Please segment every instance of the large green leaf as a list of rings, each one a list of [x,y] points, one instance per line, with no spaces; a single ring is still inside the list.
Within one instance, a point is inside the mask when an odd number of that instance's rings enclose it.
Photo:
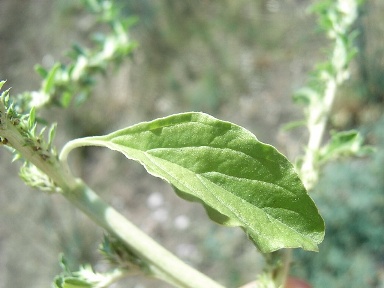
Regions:
[[[206,114],[193,112],[178,114],[148,122],[141,123],[115,132],[105,136],[82,139],[84,145],[104,146],[121,152],[128,158],[135,160],[144,165],[148,172],[165,180],[173,185],[178,195],[186,200],[202,202],[211,219],[223,225],[242,227],[262,252],[269,252],[286,247],[292,248],[301,247],[307,250],[317,250],[317,246],[324,238],[324,223],[314,203],[309,196],[290,162],[272,146],[259,142],[255,136],[245,129],[234,124],[216,119]]]

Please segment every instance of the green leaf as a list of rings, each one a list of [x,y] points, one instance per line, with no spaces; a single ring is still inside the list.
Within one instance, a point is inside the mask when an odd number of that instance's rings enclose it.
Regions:
[[[34,66],[35,71],[43,78],[46,78],[48,74],[48,72],[45,68],[40,65],[39,66],[38,64]]]
[[[32,107],[30,111],[28,121],[28,125],[29,129],[33,129],[34,126],[35,128],[36,122],[36,111],[35,107]]]
[[[91,145],[102,146],[121,152],[128,158],[138,161],[153,175],[161,178],[172,184],[179,196],[187,200],[200,202],[204,205],[210,218],[218,223],[228,226],[240,226],[262,252],[268,252],[287,247],[291,248],[302,247],[303,249],[317,251],[317,246],[324,238],[324,223],[314,203],[309,196],[290,162],[272,146],[259,142],[253,134],[241,127],[234,124],[216,119],[206,114],[192,112],[178,114],[148,122],[141,123],[115,132],[105,136],[77,139],[79,146]]]
[[[4,85],[6,81],[5,80],[1,80],[3,81],[0,81],[0,89],[1,89],[3,85]]]
[[[294,101],[297,103],[308,105],[315,103],[313,102],[318,102],[321,97],[318,91],[309,87],[304,87],[295,92],[294,96],[293,97]]]
[[[60,257],[60,265],[63,271],[60,275],[56,276],[53,284],[55,288],[90,288],[93,286],[89,282],[84,279],[80,279],[80,278],[76,273],[72,273],[69,268],[69,265],[66,258],[62,254]]]
[[[344,156],[364,156],[372,152],[372,147],[363,145],[364,140],[360,134],[354,130],[350,130],[352,131],[332,132],[331,138],[327,144],[319,151],[319,159],[320,164],[324,163],[332,159]]]
[[[73,279],[69,278],[65,279],[63,284],[62,287],[65,288],[92,288],[92,285],[88,283],[85,281],[74,278]]]
[[[63,92],[60,98],[60,103],[61,107],[68,108],[71,102],[73,96],[72,92],[66,91],[64,92]]]
[[[282,129],[283,131],[287,131],[298,127],[304,126],[308,123],[304,120],[299,120],[297,121],[293,121],[288,123],[284,125],[283,125]]]
[[[60,64],[58,63],[56,63],[51,69],[46,76],[46,77],[43,82],[42,92],[48,95],[52,93],[52,89],[54,88],[56,78],[55,78],[59,68],[60,68]]]

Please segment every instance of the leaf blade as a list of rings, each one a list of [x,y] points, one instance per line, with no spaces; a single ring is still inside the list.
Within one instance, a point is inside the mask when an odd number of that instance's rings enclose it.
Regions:
[[[203,204],[212,220],[224,225],[241,227],[262,252],[270,252],[282,248],[291,248],[302,247],[303,249],[316,251],[324,236],[324,223],[315,206],[289,161],[272,146],[259,142],[253,134],[241,127],[231,123],[219,120],[202,113],[191,112],[171,116],[135,125],[101,137],[92,137],[93,142],[124,154],[127,158],[140,162],[150,174],[162,178],[173,186],[179,196],[186,200],[199,202]]]

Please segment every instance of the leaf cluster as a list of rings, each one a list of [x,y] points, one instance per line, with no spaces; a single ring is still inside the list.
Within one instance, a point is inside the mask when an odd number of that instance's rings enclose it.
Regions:
[[[327,224],[327,236],[320,248],[322,252],[314,256],[307,255],[298,251],[294,252],[297,256],[293,267],[293,272],[309,280],[316,287],[380,287],[383,282],[380,277],[380,267],[384,253],[384,228],[382,224],[384,220],[384,216],[382,212],[384,208],[383,194],[384,184],[383,180],[384,140],[382,129],[383,118],[370,131],[377,141],[377,148],[374,157],[367,157],[363,159],[346,160],[329,164],[325,167],[323,176],[320,180],[313,196]]]
[[[130,249],[119,240],[115,237],[111,235],[105,235],[102,243],[100,246],[100,252],[105,258],[111,264],[115,266],[120,269],[123,269],[130,272],[130,274],[135,274],[139,273],[144,274],[150,274],[150,269],[145,261],[144,261],[137,256],[135,252]]]
[[[106,287],[124,277],[131,275],[143,274],[151,277],[150,267],[131,250],[119,240],[115,237],[111,235],[105,235],[99,251],[113,268],[112,270],[103,273],[95,272],[90,265],[81,265],[78,271],[71,271],[70,266],[64,255],[61,255],[60,260],[60,265],[62,269],[62,273],[54,278],[53,288],[101,288]]]
[[[119,270],[115,270],[111,272],[102,273],[98,273],[93,270],[89,265],[81,266],[79,270],[74,272],[71,271],[68,263],[64,256],[61,256],[60,262],[63,272],[59,275],[55,277],[52,287],[55,288],[101,288],[108,287],[112,283],[122,277],[123,274]]]
[[[330,160],[342,156],[349,155],[361,156],[372,150],[364,146],[362,137],[355,131],[345,131],[339,132],[333,131],[330,138],[327,143],[322,144],[322,140],[338,87],[349,78],[349,65],[357,52],[354,42],[357,34],[352,25],[357,18],[358,8],[362,1],[333,1],[323,0],[312,6],[311,11],[318,15],[319,23],[320,27],[326,31],[333,44],[330,56],[326,62],[318,65],[312,74],[306,86],[298,90],[294,95],[294,99],[297,103],[304,104],[306,117],[305,121],[297,121],[285,127],[292,128],[303,124],[307,125],[310,135],[307,150],[303,158],[298,161],[298,169],[301,170],[302,178],[308,180],[306,184],[309,188],[314,186],[318,178],[318,174],[321,166]]]
[[[26,92],[18,96],[19,105],[22,111],[28,111],[33,107],[39,108],[43,106],[52,104],[64,108],[68,107],[71,103],[80,104],[84,102],[88,97],[95,82],[96,76],[105,74],[106,70],[111,63],[116,65],[121,63],[127,56],[131,55],[136,43],[129,38],[127,32],[132,25],[136,22],[136,18],[133,17],[125,19],[120,15],[118,7],[111,1],[95,0],[83,0],[86,6],[92,12],[98,17],[99,22],[109,27],[109,33],[105,34],[97,33],[93,38],[95,44],[93,48],[86,48],[76,44],[73,45],[72,50],[67,53],[71,61],[67,65],[57,62],[48,70],[39,65],[35,65],[35,70],[42,78],[42,85],[39,91]]]
[[[83,4],[93,13],[97,16],[100,23],[109,27],[111,31],[106,35],[99,33],[94,38],[95,47],[90,49],[75,45],[68,54],[71,60],[67,65],[57,62],[51,69],[47,70],[38,64],[35,69],[43,79],[40,91],[27,91],[21,94],[9,98],[9,89],[1,93],[1,125],[5,131],[7,125],[12,125],[21,136],[23,146],[28,147],[44,161],[52,163],[57,160],[57,152],[53,144],[54,137],[56,133],[56,123],[46,127],[46,121],[38,116],[39,109],[45,106],[55,105],[64,108],[68,107],[71,103],[82,104],[88,97],[95,82],[95,77],[106,72],[107,67],[111,64],[120,64],[133,50],[136,45],[134,41],[130,40],[127,34],[128,29],[137,20],[133,18],[125,19],[121,17],[118,7],[110,1],[96,0],[83,0]],[[20,175],[27,185],[46,191],[52,192],[60,190],[46,175],[29,162],[25,162],[20,171]],[[6,138],[0,137],[1,142],[11,148],[14,154],[14,161],[22,157],[21,153],[12,147]],[[5,81],[0,81],[0,89],[4,85]]]

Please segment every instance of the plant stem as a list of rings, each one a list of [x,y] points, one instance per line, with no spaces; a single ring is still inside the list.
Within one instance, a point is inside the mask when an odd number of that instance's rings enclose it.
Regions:
[[[116,236],[128,246],[132,251],[146,262],[154,276],[174,285],[178,287],[199,288],[207,288],[205,287],[220,288],[224,287],[187,265],[152,239],[105,202],[94,192],[87,186],[79,181],[79,184],[76,190],[69,193],[63,193],[68,200],[91,218],[96,223],[110,233]]]
[[[325,88],[324,96],[321,103],[318,104],[309,108],[308,119],[308,124],[307,125],[309,133],[309,138],[300,172],[301,178],[306,189],[309,191],[318,180],[318,170],[316,166],[316,155],[321,145],[326,128],[327,123],[335,97],[338,84],[339,73],[334,77],[328,77]],[[289,273],[293,251],[290,249],[284,249],[281,266],[277,270],[274,278],[275,286],[278,287],[283,287],[284,283],[285,283]],[[342,71],[338,73],[345,72]]]
[[[113,235],[117,237],[131,249],[135,254],[146,262],[152,275],[169,283],[177,287],[194,288],[224,288],[222,286],[203,274],[186,264],[177,257],[160,245],[105,202],[85,184],[79,179],[74,177],[66,166],[56,158],[51,159],[48,161],[30,146],[25,145],[25,139],[17,128],[7,119],[2,119],[8,121],[5,123],[1,123],[0,132],[0,137],[7,140],[7,144],[18,151],[26,160],[34,165],[54,181],[56,185],[61,188],[63,196],[91,218],[97,224]]]
[[[25,137],[21,134],[17,127],[12,124],[9,120],[4,118],[3,121],[7,121],[0,130],[0,137],[7,139],[7,145],[13,148],[21,154],[26,161],[31,163],[48,176],[64,191],[70,191],[75,189],[78,185],[76,180],[70,172],[61,165],[57,158],[52,159],[48,160],[43,157],[39,153],[39,151],[35,151],[33,147],[26,145],[26,141]],[[0,105],[4,105],[1,102]]]
[[[324,84],[324,90],[322,95],[315,102],[311,103],[307,109],[307,125],[309,133],[309,138],[300,172],[305,187],[309,190],[315,185],[318,179],[318,170],[316,156],[321,146],[326,127],[332,108],[335,99],[337,88],[349,77],[348,69],[354,50],[352,40],[354,35],[350,29],[358,15],[358,0],[351,1],[346,5],[345,1],[339,0],[334,2],[329,2],[326,10],[319,11],[319,16],[324,22],[333,23],[329,27],[325,25],[328,35],[334,42],[331,58],[328,64],[330,69],[323,68],[318,76],[318,80]]]
[[[282,258],[281,256],[282,261],[280,269],[278,269],[277,273],[279,274],[275,275],[275,283],[276,287],[284,287],[284,283],[285,284],[288,277],[289,272],[292,258],[293,250],[291,249],[285,249],[281,251],[282,253]]]
[[[302,175],[302,180],[307,190],[310,190],[317,181],[318,179],[318,169],[315,167],[316,163],[316,154],[320,147],[325,131],[325,130],[332,106],[335,98],[337,86],[337,82],[335,78],[331,77],[327,81],[323,99],[322,98],[322,103],[310,108],[308,118],[308,124],[309,138],[304,157],[303,163],[300,170],[300,174]]]
[[[350,28],[357,16],[358,2],[353,0],[346,6],[340,0],[335,3],[329,2],[328,7],[328,11],[324,15],[319,14],[320,17],[328,16],[331,21],[334,21],[328,31],[329,35],[334,42],[331,59],[329,63],[332,66],[333,74],[326,70],[322,71],[323,73],[319,75],[320,81],[324,83],[324,91],[322,97],[315,102],[309,105],[307,112],[307,126],[309,133],[309,137],[302,165],[299,172],[304,185],[308,191],[318,182],[319,167],[317,165],[317,153],[321,147],[327,124],[336,95],[337,89],[348,77],[348,65],[351,59],[347,60],[347,54],[353,50],[346,39],[351,35]],[[290,264],[292,256],[292,249],[286,249],[282,259],[282,265],[278,272],[279,277],[276,280],[278,285],[284,285],[290,269]],[[341,14],[340,18],[334,18],[334,9]]]

